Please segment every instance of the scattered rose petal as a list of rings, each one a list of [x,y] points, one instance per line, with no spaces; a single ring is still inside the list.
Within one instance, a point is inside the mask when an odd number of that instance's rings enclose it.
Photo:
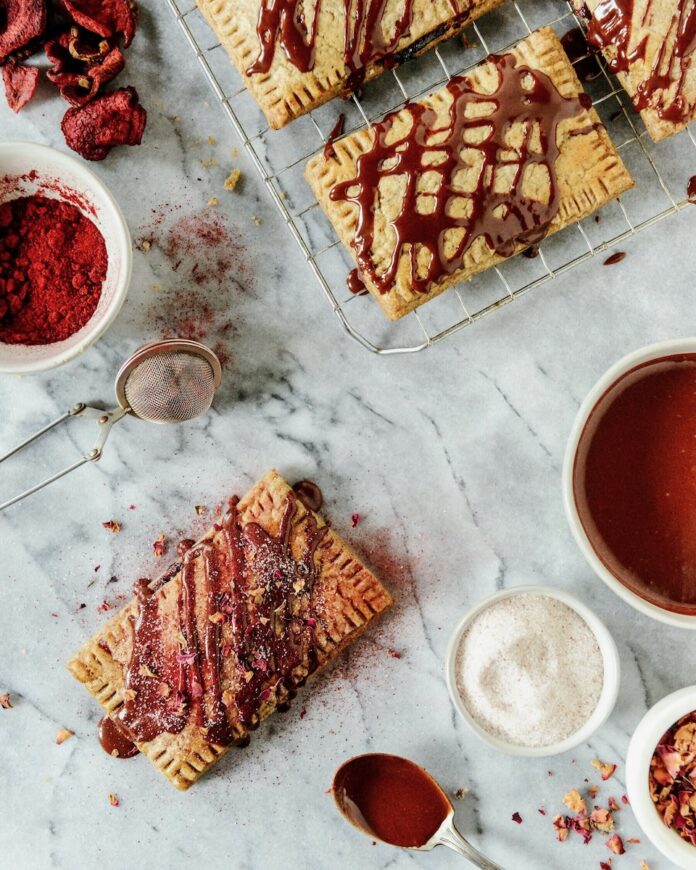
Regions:
[[[519,812],[514,812],[512,815],[512,820],[518,824],[522,824],[523,820]]]
[[[357,525],[358,525],[361,520],[361,517],[359,513],[353,513],[351,517],[351,524],[354,529]]]
[[[58,730],[55,741],[56,745],[60,745],[73,736],[74,736],[74,732],[64,728]]]
[[[629,800],[627,795],[625,794],[621,796],[621,800],[625,805],[629,805]]]
[[[584,815],[586,812],[586,803],[577,790],[573,789],[564,796],[563,801],[564,805],[568,807],[572,812]]]
[[[225,621],[225,615],[218,611],[210,614],[208,618],[211,623],[216,624]]]
[[[114,519],[102,522],[102,526],[106,529],[112,533],[119,533],[122,529],[122,524]]]
[[[111,806],[116,807],[120,806],[120,800],[116,794],[112,793],[108,794],[108,799]]]
[[[620,810],[620,806],[613,797],[609,797],[608,802],[608,807],[610,811],[615,812]]]
[[[191,695],[193,699],[200,699],[203,694],[203,690],[201,684],[196,680],[192,680],[191,687]]]
[[[164,682],[160,682],[157,689],[159,695],[164,698],[168,698],[171,693],[171,688],[168,683]]]
[[[627,838],[624,843],[633,844],[638,844],[641,842],[639,838],[633,838]]]
[[[600,870],[612,870],[612,859],[608,859],[610,860],[606,862],[604,861],[600,861]]]
[[[195,506],[195,511],[197,515],[206,515],[208,511],[207,507],[205,505],[199,504]]]
[[[593,828],[603,833],[610,833],[614,828],[614,821],[608,809],[600,808],[595,808],[590,815],[590,822]]]
[[[158,679],[157,675],[151,670],[149,666],[145,664],[141,664],[138,671],[140,676],[148,678],[153,678]]]
[[[558,841],[563,842],[567,839],[569,832],[565,818],[561,815],[557,815],[553,821],[553,825],[556,831],[556,837]]]
[[[178,653],[176,657],[176,661],[181,664],[190,665],[194,663],[196,659],[196,655],[195,651],[183,651]]]
[[[616,770],[617,766],[618,765],[605,762],[598,759],[593,759],[590,764],[600,771],[603,782],[611,778]]]
[[[387,652],[389,656],[396,659],[401,659],[403,655],[399,652],[391,648],[387,648]]]
[[[0,708],[5,709],[9,709],[13,708],[11,697],[9,692],[0,693]]]
[[[625,853],[624,846],[621,837],[617,834],[615,834],[607,840],[605,844],[609,849],[617,855],[621,855]]]
[[[98,612],[107,612],[113,609],[113,605],[105,600],[103,600],[97,608]]]
[[[156,558],[160,558],[164,555],[166,548],[166,538],[164,534],[161,534],[153,543],[153,551]]]
[[[539,808],[538,809],[538,813],[543,816],[547,816],[547,812],[545,808],[541,807]]]
[[[305,707],[302,707],[301,711],[300,712],[300,719],[304,719],[307,714],[307,711]]]

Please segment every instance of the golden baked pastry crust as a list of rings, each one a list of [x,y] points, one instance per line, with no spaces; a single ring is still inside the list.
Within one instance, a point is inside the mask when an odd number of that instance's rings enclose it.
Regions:
[[[581,219],[633,186],[633,182],[594,109],[582,109],[577,115],[560,121],[557,128],[558,156],[554,164],[559,196],[558,209],[548,228],[549,234]],[[334,156],[325,159],[323,153],[313,157],[307,165],[306,176],[318,201],[344,243],[355,257],[355,244],[360,210],[356,202],[331,198],[331,191],[338,183],[344,185],[355,178],[358,158],[373,148],[375,128],[364,128],[335,142],[333,148]],[[390,319],[398,319],[454,284],[463,281],[505,259],[490,247],[483,236],[479,234],[464,253],[461,267],[450,274],[441,275],[424,290],[415,289],[408,249],[401,252],[394,282],[384,293],[359,266],[360,277]],[[511,51],[518,65],[545,73],[563,98],[570,98],[582,94],[582,88],[555,32],[544,27],[519,43]],[[398,183],[398,176],[379,181],[378,202],[374,210],[375,230],[370,258],[375,268],[384,268],[394,254],[394,231],[390,223],[402,200],[403,185]],[[416,105],[425,105],[435,110],[438,126],[447,127],[452,98],[446,86]],[[497,85],[498,78],[492,63],[484,62],[467,76],[476,91],[491,93]],[[542,200],[549,183],[531,173],[523,182],[526,197]],[[456,183],[464,190],[474,189],[479,170],[475,162]],[[413,122],[407,107],[395,115],[394,130],[400,125],[402,137]],[[424,190],[437,190],[439,182],[430,183],[421,175]],[[529,246],[528,242],[515,245],[514,254]]]
[[[635,100],[639,87],[651,78],[651,71],[655,65],[661,74],[672,68],[671,83],[667,88],[649,86],[652,92],[651,105],[639,111],[650,137],[657,142],[683,129],[696,118],[696,66],[692,63],[694,53],[684,57],[685,72],[682,87],[678,86],[680,60],[675,54],[679,16],[679,3],[675,0],[634,0],[630,5],[631,15],[629,26],[630,36],[627,48],[628,60],[627,69],[617,71],[616,75],[631,99]],[[581,17],[596,11],[602,0],[572,0],[572,5]],[[676,120],[664,119],[659,112],[672,106],[678,96],[684,101],[684,110],[677,113],[680,117]],[[602,51],[610,65],[615,62],[618,54],[616,45],[610,43]],[[612,41],[613,35],[607,34]]]
[[[369,626],[372,621],[392,604],[392,597],[332,529],[327,528],[316,549],[314,557],[315,580],[311,593],[312,611],[315,615],[316,670],[310,673],[311,677],[329,664]],[[126,685],[125,676],[133,650],[133,623],[140,607],[135,598],[105,625],[68,663],[68,668],[114,719],[124,705]],[[162,732],[147,742],[137,742],[138,748],[178,789],[186,789],[208,770],[230,746],[212,744],[192,714],[187,716],[186,725],[177,733]],[[301,559],[312,529],[326,527],[320,519],[306,510],[276,471],[270,471],[236,506],[241,529],[254,522],[270,535],[277,535],[290,498],[294,501],[295,511],[290,524],[289,545],[294,558]],[[182,581],[181,569],[155,593],[165,644],[176,652],[180,626],[176,616]],[[262,693],[258,713],[259,721],[270,715],[289,697],[286,687],[274,687],[275,675],[272,668],[261,678],[274,689]],[[221,686],[233,696],[243,678],[235,652],[227,651],[221,666]],[[206,631],[206,590],[200,580],[202,558],[196,561],[195,610],[199,637]],[[255,592],[261,588],[258,573],[247,553],[245,565],[245,606],[252,612]],[[250,729],[243,725],[236,702],[227,707],[227,720],[234,738],[244,738]],[[204,537],[215,549],[228,554],[224,531],[218,525]],[[224,643],[232,631],[231,625],[223,625],[221,638]]]
[[[344,57],[345,0],[321,0],[315,43],[315,61],[312,71],[302,72],[290,61],[281,47],[276,45],[273,62],[268,72],[247,75],[247,71],[259,55],[260,47],[257,26],[262,0],[196,0],[199,8],[238,69],[249,89],[263,110],[271,127],[277,129],[345,91],[349,76]],[[422,40],[426,43],[412,51],[414,56],[420,54],[456,33],[473,20],[499,5],[504,0],[414,0],[412,20],[409,32],[400,39],[394,51],[402,52]],[[396,18],[403,13],[404,0],[385,0],[384,33],[393,33]],[[378,61],[366,66],[364,79],[369,80],[381,74],[384,65]]]

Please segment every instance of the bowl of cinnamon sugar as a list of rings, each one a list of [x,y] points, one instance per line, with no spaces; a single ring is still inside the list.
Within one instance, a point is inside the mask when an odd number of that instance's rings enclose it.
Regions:
[[[127,295],[132,269],[131,235],[117,202],[105,185],[81,161],[48,147],[28,142],[0,142],[0,372],[20,374],[50,369],[74,359],[101,336],[114,321]]]

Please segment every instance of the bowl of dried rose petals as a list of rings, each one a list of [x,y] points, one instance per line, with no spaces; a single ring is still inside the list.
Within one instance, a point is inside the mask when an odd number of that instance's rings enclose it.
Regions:
[[[627,792],[637,820],[646,835],[658,849],[678,867],[686,870],[696,867],[696,686],[690,686],[670,694],[652,707],[643,718],[636,729],[629,745],[626,764]]]

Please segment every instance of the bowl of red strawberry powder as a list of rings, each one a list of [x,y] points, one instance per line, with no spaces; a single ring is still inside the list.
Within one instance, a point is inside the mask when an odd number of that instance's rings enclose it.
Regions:
[[[110,191],[81,161],[46,146],[23,142],[0,142],[0,373],[28,373],[48,369],[70,361],[98,339],[111,326],[125,299],[131,278],[132,250],[130,234],[122,212]]]

